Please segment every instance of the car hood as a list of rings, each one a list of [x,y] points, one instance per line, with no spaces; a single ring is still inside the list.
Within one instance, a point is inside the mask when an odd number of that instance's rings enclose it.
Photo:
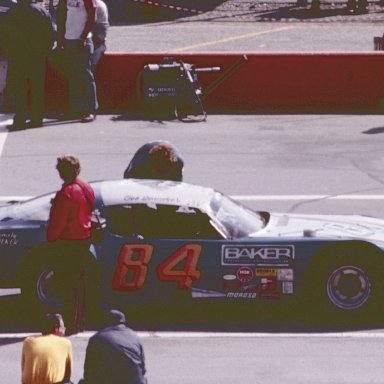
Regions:
[[[261,231],[254,236],[279,237],[287,238],[294,237],[298,238],[305,237],[342,239],[358,239],[367,240],[374,242],[384,243],[384,220],[365,216],[353,215],[317,215],[295,214],[287,214],[271,213],[270,219],[267,226]]]

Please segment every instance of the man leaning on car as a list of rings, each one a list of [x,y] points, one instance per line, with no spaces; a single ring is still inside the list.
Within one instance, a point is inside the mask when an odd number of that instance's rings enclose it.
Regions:
[[[68,334],[74,334],[84,329],[86,303],[85,302],[85,276],[87,259],[90,255],[89,251],[91,232],[91,217],[95,198],[93,189],[89,184],[78,177],[80,170],[80,161],[72,155],[58,156],[56,169],[64,182],[61,190],[57,192],[52,204],[47,230],[47,237],[48,243],[52,243],[61,259],[59,274],[63,280],[64,286],[68,288],[64,293],[64,316],[67,324]]]

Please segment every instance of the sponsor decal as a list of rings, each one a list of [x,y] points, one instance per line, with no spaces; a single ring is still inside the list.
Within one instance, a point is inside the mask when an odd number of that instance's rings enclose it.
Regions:
[[[293,294],[293,282],[290,281],[286,281],[282,283],[282,293],[285,294]]]
[[[258,292],[259,288],[259,285],[257,284],[247,284],[249,285],[244,285],[243,288],[246,292]]]
[[[257,294],[254,292],[228,292],[227,294],[227,298],[240,298],[249,299],[253,299],[257,298]]]
[[[236,280],[227,281],[223,281],[223,288],[226,289],[237,289],[242,288],[242,283],[236,279]]]
[[[222,265],[267,266],[288,266],[294,258],[294,245],[222,245]]]
[[[13,232],[9,233],[0,233],[0,246],[6,246],[11,247],[19,245],[18,244],[18,242],[17,235]]]
[[[279,281],[293,281],[293,269],[279,269],[278,272],[277,277]]]
[[[262,278],[261,281],[261,291],[276,291],[277,289],[277,281],[275,277],[270,277],[272,278]]]
[[[256,276],[261,277],[277,276],[278,272],[278,270],[277,269],[265,268],[257,268],[255,272]]]
[[[232,274],[225,274],[227,275],[223,275],[223,279],[227,281],[235,280],[237,278],[236,275]]]
[[[236,273],[237,279],[243,283],[244,283],[248,282],[252,280],[254,276],[253,270],[251,268],[247,267],[240,267]]]

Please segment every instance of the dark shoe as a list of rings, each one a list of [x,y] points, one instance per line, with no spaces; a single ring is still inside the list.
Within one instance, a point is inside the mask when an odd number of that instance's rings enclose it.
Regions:
[[[43,126],[43,121],[41,120],[32,120],[28,123],[27,127],[30,128],[39,128]]]
[[[70,112],[68,113],[64,113],[66,114],[61,115],[59,119],[63,121],[80,120],[82,119],[82,115],[80,113]]]
[[[26,129],[26,125],[25,123],[23,124],[19,124],[21,123],[15,124],[16,123],[9,125],[7,125],[7,129],[11,132],[24,130]]]
[[[88,114],[90,115],[86,115],[82,116],[81,121],[82,123],[86,123],[94,121],[96,118],[95,114]]]

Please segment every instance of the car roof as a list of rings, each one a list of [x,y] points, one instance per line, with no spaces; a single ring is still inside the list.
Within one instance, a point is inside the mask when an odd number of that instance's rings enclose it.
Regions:
[[[126,179],[121,180],[105,181],[99,182],[98,189],[105,206],[127,204],[157,204],[181,206],[185,206],[207,210],[216,192],[213,188],[209,188],[181,182],[158,180]]]

